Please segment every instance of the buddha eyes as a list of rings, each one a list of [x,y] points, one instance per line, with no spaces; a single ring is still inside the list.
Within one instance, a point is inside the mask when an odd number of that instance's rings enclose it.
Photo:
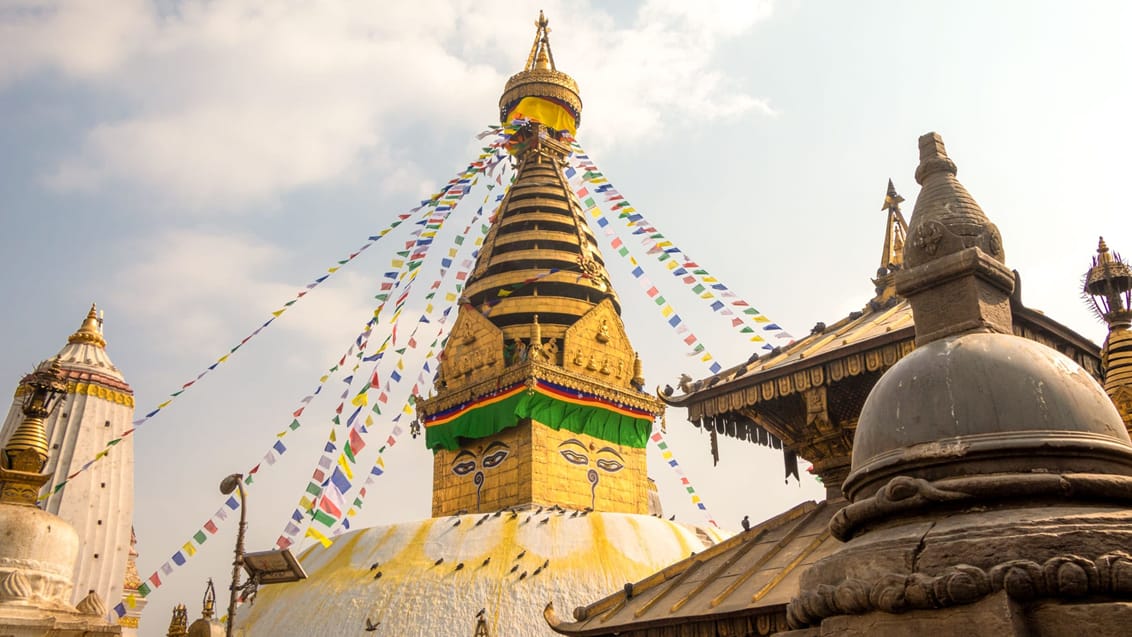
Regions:
[[[509,450],[502,449],[484,457],[482,463],[484,468],[493,468],[499,465],[509,454]]]
[[[467,475],[476,469],[476,463],[473,459],[469,461],[461,462],[454,465],[452,468],[453,473],[460,476]]]
[[[624,468],[624,464],[615,459],[599,458],[595,463],[598,468],[610,473],[614,473]]]
[[[588,464],[588,458],[585,454],[579,453],[569,449],[560,449],[559,452],[568,462],[578,465],[584,465]]]

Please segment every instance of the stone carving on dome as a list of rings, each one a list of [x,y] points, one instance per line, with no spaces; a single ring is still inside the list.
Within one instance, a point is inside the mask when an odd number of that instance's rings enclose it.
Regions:
[[[106,605],[99,595],[92,590],[76,605],[76,609],[82,614],[100,617],[104,617],[107,613],[107,609]]]
[[[17,570],[12,570],[0,582],[0,601],[27,599],[31,597],[32,587],[26,576],[21,572]]]
[[[790,602],[787,608],[788,621],[793,629],[820,623],[822,619],[836,615],[857,615],[877,610],[893,613],[941,608],[969,604],[1001,590],[1013,599],[1022,602],[1045,598],[1080,598],[1093,595],[1132,599],[1132,555],[1124,551],[1113,551],[1092,559],[1072,554],[1057,555],[1040,562],[1029,559],[1010,559],[987,569],[961,563],[935,575],[920,573],[888,573],[870,580],[850,578],[836,585],[823,585],[804,592]]]

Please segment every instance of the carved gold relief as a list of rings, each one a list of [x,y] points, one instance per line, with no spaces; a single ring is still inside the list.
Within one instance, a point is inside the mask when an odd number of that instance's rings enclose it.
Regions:
[[[583,373],[594,372],[590,375],[620,387],[639,387],[644,382],[634,383],[629,371],[634,369],[636,353],[631,349],[620,318],[609,299],[605,299],[593,308],[567,329],[564,338],[565,349],[571,353],[565,365],[568,370]]]

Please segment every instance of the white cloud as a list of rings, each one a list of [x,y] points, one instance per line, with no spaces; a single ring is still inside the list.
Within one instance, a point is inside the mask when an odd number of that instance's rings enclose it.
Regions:
[[[535,9],[516,9],[513,2],[450,0],[362,5],[356,3],[231,0],[219,3],[192,1],[177,4],[175,13],[160,16],[146,2],[112,3],[113,11],[99,12],[105,3],[53,5],[33,11],[1,13],[6,53],[32,42],[0,68],[0,82],[50,68],[122,101],[124,116],[92,126],[80,148],[61,161],[47,183],[67,191],[141,187],[141,197],[157,206],[191,212],[229,212],[267,203],[295,188],[356,178],[360,160],[390,157],[397,134],[417,128],[472,134],[490,118],[505,78],[521,66],[529,49]],[[770,4],[745,2],[696,4],[654,0],[641,7],[632,26],[620,26],[604,11],[575,3],[551,3],[552,43],[560,69],[578,75],[586,105],[584,135],[606,146],[641,140],[666,123],[664,112],[697,122],[749,112],[773,113],[766,102],[737,90],[712,64],[720,40],[739,36],[770,14]],[[417,191],[420,183],[386,179],[383,185]],[[411,175],[423,172],[411,164],[400,169]],[[393,173],[393,164],[378,165]]]
[[[201,352],[225,352],[299,292],[295,283],[281,281],[278,272],[287,259],[281,248],[256,238],[203,231],[167,231],[141,244],[126,247],[135,255],[128,267],[114,276],[118,298],[110,301],[139,326],[153,326],[154,330],[146,336],[159,343],[164,351],[182,351],[195,362]],[[372,312],[366,301],[372,293],[364,276],[343,270],[309,294],[318,297],[315,308],[309,310],[302,301],[290,307],[271,328],[291,332],[294,349],[314,348],[325,357],[333,356],[347,334],[360,328],[359,319]]]

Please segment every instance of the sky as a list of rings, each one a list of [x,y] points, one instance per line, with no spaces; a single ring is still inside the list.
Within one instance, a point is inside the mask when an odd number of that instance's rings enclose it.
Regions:
[[[585,107],[577,139],[617,189],[667,237],[765,315],[797,336],[860,308],[870,299],[886,220],[880,208],[889,177],[913,209],[918,135],[940,132],[964,184],[1003,234],[1007,264],[1021,273],[1023,301],[1099,344],[1105,330],[1079,296],[1080,283],[1101,234],[1115,250],[1132,250],[1132,229],[1124,187],[1132,138],[1131,6],[1123,2],[748,1],[615,3],[429,0],[407,3],[2,0],[0,6],[0,247],[3,350],[0,383],[14,388],[21,376],[61,347],[95,300],[104,311],[109,354],[134,388],[139,415],[152,409],[263,323],[299,290],[459,172],[480,150],[476,134],[495,121],[502,85],[526,61],[539,8],[547,12],[556,64],[579,82]],[[136,433],[136,525],[143,578],[159,566],[217,509],[221,478],[253,467],[372,312],[380,274],[388,268],[392,242],[377,244],[336,273]],[[734,530],[743,514],[759,520],[823,492],[812,478],[784,480],[780,453],[722,439],[720,463],[713,466],[706,437],[671,409],[667,434],[683,469],[720,525]],[[300,495],[324,442],[334,402],[314,402],[283,459],[262,471],[249,493],[249,549],[270,549]],[[603,242],[630,337],[642,356],[649,387],[707,375]],[[388,472],[373,488],[357,523],[366,526],[424,518],[430,513],[431,458],[421,441],[406,437],[385,455]],[[206,577],[228,578],[235,527],[231,524],[151,596],[140,634],[163,635],[173,603],[186,602],[195,618]],[[675,281],[651,276],[722,364],[739,364],[755,350]],[[686,522],[704,521],[653,449],[649,461],[667,512]]]

